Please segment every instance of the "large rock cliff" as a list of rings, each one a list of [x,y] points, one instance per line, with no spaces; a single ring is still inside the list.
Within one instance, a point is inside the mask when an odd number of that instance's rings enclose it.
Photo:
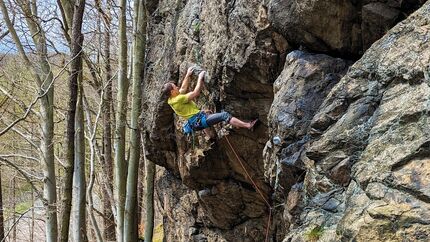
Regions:
[[[150,16],[146,79],[144,86],[144,134],[147,157],[166,169],[157,176],[157,197],[164,220],[166,241],[264,241],[266,236],[272,241],[301,241],[321,239],[325,241],[354,240],[402,241],[406,238],[412,241],[430,239],[430,181],[428,116],[430,84],[429,73],[430,3],[423,4],[419,1],[345,1],[307,0],[236,1],[167,0],[151,1],[148,9]],[[211,131],[217,135],[217,139],[208,139],[202,132],[191,138],[184,137],[181,131],[182,120],[174,115],[161,94],[163,84],[170,81],[181,81],[188,66],[198,64],[207,70],[207,88],[197,102],[200,108],[215,111],[226,110],[235,116],[247,120],[258,117],[261,123],[254,131],[232,129],[229,125],[217,125]]]

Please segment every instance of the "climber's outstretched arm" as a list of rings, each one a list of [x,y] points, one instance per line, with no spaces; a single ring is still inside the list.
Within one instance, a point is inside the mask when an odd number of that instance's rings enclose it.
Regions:
[[[189,85],[191,77],[192,74],[194,69],[193,67],[189,67],[185,76],[183,80],[179,91],[181,94],[185,94],[187,92]]]
[[[202,88],[203,88],[204,84],[204,81],[205,71],[203,71],[199,73],[197,84],[193,91],[186,94],[188,99],[188,100],[192,100],[199,96]]]

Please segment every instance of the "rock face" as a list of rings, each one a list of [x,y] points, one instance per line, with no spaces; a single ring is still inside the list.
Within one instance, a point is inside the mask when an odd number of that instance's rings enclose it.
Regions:
[[[149,115],[145,116],[144,122],[147,157],[160,165],[166,167],[173,177],[182,181],[187,192],[173,193],[176,198],[186,197],[192,200],[192,208],[173,216],[174,221],[166,220],[170,223],[165,232],[170,241],[191,241],[194,237],[198,241],[211,237],[220,238],[212,241],[234,241],[237,235],[245,241],[264,241],[269,213],[268,201],[271,193],[271,187],[265,182],[262,152],[267,139],[267,115],[273,99],[273,83],[282,69],[289,46],[286,40],[269,25],[266,10],[259,1],[186,1],[160,1],[157,8],[151,15],[149,47],[147,60],[149,69],[144,88],[144,107]],[[203,132],[198,132],[194,138],[187,138],[182,135],[181,126],[184,121],[177,118],[161,95],[161,87],[168,81],[181,79],[188,67],[197,64],[207,70],[207,89],[196,102],[202,109],[223,110],[230,112],[233,116],[246,120],[259,118],[261,125],[252,132],[245,130],[237,130],[225,125],[218,125],[213,129],[219,135],[216,141],[205,139]],[[205,229],[193,230],[192,236],[187,233],[180,233],[192,227]],[[280,232],[280,239],[285,232],[284,227]],[[181,230],[169,229],[184,226]],[[198,217],[202,217],[200,225]],[[188,222],[192,217],[194,222]]]
[[[342,80],[333,87],[311,122],[309,133],[312,137],[307,147],[305,160],[311,160],[313,165],[309,168],[304,181],[308,198],[305,211],[300,215],[301,225],[292,227],[285,241],[301,241],[312,235],[311,230],[316,227],[322,227],[321,240],[330,241],[368,240],[387,241],[426,241],[430,239],[430,212],[428,151],[429,145],[429,96],[430,88],[428,64],[430,60],[429,42],[430,34],[430,4],[426,3],[421,9],[389,31],[386,35],[375,43],[349,70]],[[324,183],[324,187],[319,187],[318,183]]]
[[[348,66],[348,63],[341,59],[321,54],[312,54],[297,50],[289,53],[287,57],[284,69],[274,84],[274,99],[269,112],[270,128],[270,136],[273,140],[277,137],[283,138],[278,145],[271,140],[266,145],[264,155],[266,163],[266,177],[270,178],[271,183],[280,194],[275,194],[281,196],[284,191],[289,191],[292,185],[303,179],[306,168],[302,158],[305,146],[311,137],[308,131],[313,117],[324,99],[331,89],[340,79],[345,73]],[[282,177],[276,177],[277,173],[282,175]],[[273,166],[273,161],[276,161],[276,166]]]
[[[400,0],[366,0],[362,1],[348,0],[306,0],[302,1],[286,0],[273,0],[268,2],[268,16],[274,27],[280,31],[292,45],[302,45],[308,48],[312,51],[330,53],[342,56],[348,59],[359,56],[375,41],[381,37],[400,20],[404,19],[409,13],[416,9],[425,1],[421,0],[404,1]]]
[[[264,241],[267,233],[270,241],[366,241],[428,241],[430,237],[430,167],[428,162],[430,151],[429,111],[430,105],[430,48],[430,2],[413,13],[423,2],[418,1],[327,1],[317,0],[295,1],[276,0],[266,1],[198,1],[166,0],[151,2],[146,75],[143,104],[144,112],[143,125],[146,153],[148,158],[166,169],[157,176],[157,196],[163,216],[166,241]],[[188,66],[196,64],[207,70],[207,88],[197,102],[202,109],[225,110],[237,117],[247,120],[258,117],[261,123],[254,132],[233,129],[227,125],[216,125],[212,130],[218,137],[210,140],[201,131],[194,137],[184,137],[180,128],[184,121],[174,115],[160,91],[165,82],[181,80]],[[270,205],[271,216],[268,227]]]

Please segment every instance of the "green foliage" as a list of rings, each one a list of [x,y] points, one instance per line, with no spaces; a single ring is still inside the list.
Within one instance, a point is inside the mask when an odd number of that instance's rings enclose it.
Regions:
[[[26,192],[30,192],[32,191],[32,187],[30,183],[24,182],[21,185],[20,183],[20,187],[19,189],[22,193]]]
[[[21,214],[25,212],[31,207],[31,203],[29,202],[23,202],[18,204],[17,204],[15,208],[15,212]]]
[[[162,223],[160,224],[159,225],[155,227],[154,232],[153,242],[162,242],[164,237],[163,223],[162,225]]]
[[[307,241],[314,242],[318,241],[319,239],[322,235],[324,231],[324,228],[321,226],[317,226],[305,234],[306,238]]]
[[[201,27],[201,21],[196,21],[193,25],[193,31],[195,35],[199,35],[199,34]]]

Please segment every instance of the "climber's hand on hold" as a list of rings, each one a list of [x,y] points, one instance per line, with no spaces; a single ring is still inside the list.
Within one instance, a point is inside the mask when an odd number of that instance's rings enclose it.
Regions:
[[[206,75],[205,77],[206,71],[202,70],[199,74],[198,77],[199,82],[200,80],[202,81],[202,85],[204,86],[206,85],[204,85],[206,80],[205,79]]]
[[[187,92],[190,82],[191,77],[194,70],[194,67],[189,67],[185,76],[182,82],[182,84],[179,91],[182,94],[188,93]]]
[[[200,72],[199,77],[198,75],[199,80],[202,79],[204,81],[206,70],[205,72],[204,70]]]
[[[206,77],[206,71],[202,70],[199,75],[198,78],[198,82],[201,82],[202,88],[204,90],[208,91],[206,85],[205,86],[206,80],[205,81]]]
[[[199,74],[197,84],[193,91],[186,94],[188,99],[189,100],[193,100],[199,96],[201,92],[201,91],[204,87],[204,77],[205,71],[203,71]]]
[[[192,67],[189,67],[186,74],[187,76],[191,76],[192,75],[195,68],[193,67],[195,66],[190,66]]]

